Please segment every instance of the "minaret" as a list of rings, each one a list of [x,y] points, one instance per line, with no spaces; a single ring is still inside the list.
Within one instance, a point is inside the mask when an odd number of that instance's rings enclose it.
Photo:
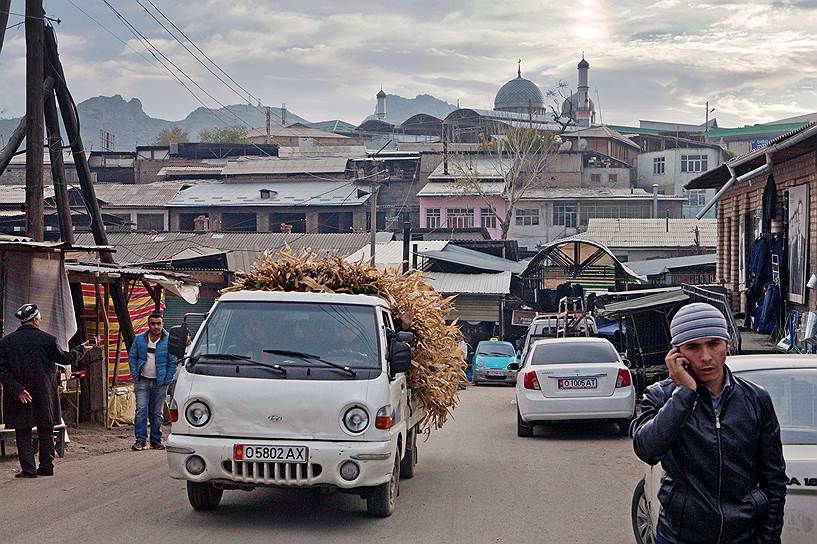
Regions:
[[[376,94],[377,100],[377,104],[375,113],[375,117],[380,120],[385,119],[386,115],[386,94],[381,87],[380,91]]]
[[[576,121],[578,126],[583,127],[589,127],[591,124],[591,119],[592,115],[589,96],[589,64],[585,59],[583,53],[582,59],[578,64],[578,77],[576,113]]]

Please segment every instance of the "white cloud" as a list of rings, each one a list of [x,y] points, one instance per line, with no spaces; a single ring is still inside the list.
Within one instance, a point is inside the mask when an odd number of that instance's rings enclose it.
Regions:
[[[563,80],[575,86],[576,64],[583,50],[591,64],[591,82],[606,122],[631,124],[646,118],[702,123],[703,102],[711,101],[722,126],[771,120],[817,109],[813,82],[817,80],[816,38],[811,31],[817,24],[816,2],[692,1],[662,0],[651,5],[634,0],[578,0],[568,4],[536,1],[457,0],[449,2],[384,0],[380,2],[313,0],[283,0],[273,5],[252,0],[181,0],[156,4],[249,91],[275,106],[285,101],[291,110],[309,119],[343,118],[356,123],[371,112],[375,93],[382,85],[387,92],[410,96],[426,93],[467,106],[488,107],[500,85],[515,75],[517,57],[523,59],[523,74],[547,90]],[[178,119],[200,105],[175,81],[105,33],[64,0],[48,1],[49,13],[64,19],[57,29],[68,77],[77,100],[105,93],[139,97],[150,115]],[[122,12],[171,59],[222,103],[236,103],[239,97],[221,84],[134,3]],[[24,45],[20,34],[11,30],[0,58],[0,108],[19,115],[24,108]],[[144,55],[150,56],[102,3],[82,2],[87,10]],[[214,103],[187,82],[209,106]]]

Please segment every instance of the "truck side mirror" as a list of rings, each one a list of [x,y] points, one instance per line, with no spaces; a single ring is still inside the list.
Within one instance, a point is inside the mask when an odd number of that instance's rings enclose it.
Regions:
[[[408,343],[400,340],[400,334],[412,334],[410,333],[398,333],[392,337],[389,343],[389,353],[390,373],[392,377],[397,374],[408,372],[411,365],[411,348]]]
[[[181,325],[171,327],[169,332],[168,347],[168,352],[178,359],[184,358],[186,349],[188,336],[188,331],[187,324],[183,322]]]

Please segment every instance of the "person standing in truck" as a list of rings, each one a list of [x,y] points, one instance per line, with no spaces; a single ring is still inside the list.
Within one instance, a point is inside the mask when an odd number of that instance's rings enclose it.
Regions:
[[[769,394],[765,389],[732,374],[726,364],[729,336],[726,320],[716,307],[703,303],[693,303],[681,308],[673,318],[670,326],[672,348],[665,358],[670,378],[648,387],[641,404],[641,412],[632,427],[635,454],[651,466],[660,462],[665,472],[658,495],[661,507],[657,529],[656,544],[710,543],[751,544],[780,543],[787,483],[779,425]]]

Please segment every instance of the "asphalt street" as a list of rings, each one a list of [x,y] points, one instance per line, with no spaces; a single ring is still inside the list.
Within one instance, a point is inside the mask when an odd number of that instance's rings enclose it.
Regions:
[[[416,478],[402,481],[395,515],[387,519],[372,519],[366,514],[364,501],[355,496],[306,490],[295,492],[267,490],[225,492],[220,509],[207,513],[194,512],[188,504],[184,482],[168,478],[165,453],[155,451],[110,453],[71,462],[70,452],[56,465],[56,477],[31,480],[0,480],[0,532],[16,543],[60,542],[90,544],[138,542],[176,542],[243,543],[264,542],[358,544],[410,540],[423,543],[633,543],[629,512],[632,491],[642,471],[629,440],[618,436],[616,425],[600,423],[565,424],[539,431],[534,439],[517,438],[513,388],[489,387],[470,388],[461,394],[461,404],[444,428],[421,438]]]

